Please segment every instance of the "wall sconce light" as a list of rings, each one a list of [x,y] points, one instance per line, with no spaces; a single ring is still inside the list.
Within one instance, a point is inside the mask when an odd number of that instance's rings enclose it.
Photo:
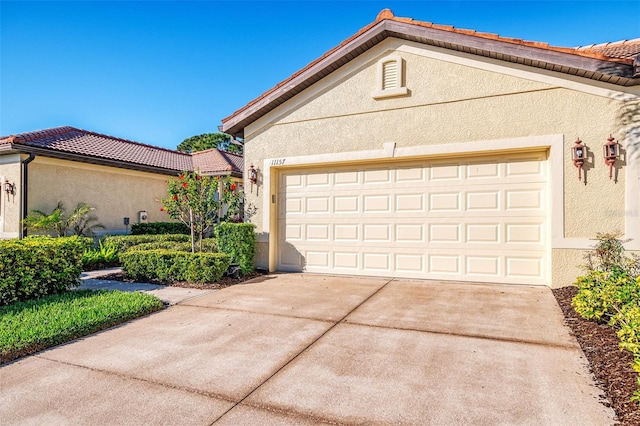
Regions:
[[[611,135],[607,140],[608,142],[603,145],[603,153],[605,164],[609,165],[609,174],[610,180],[612,177],[612,170],[613,166],[616,161],[620,156],[620,145]]]
[[[578,168],[579,176],[579,180],[582,180],[581,173],[583,164],[584,164],[587,154],[587,148],[578,137],[575,142],[574,141],[575,145],[571,148],[572,152],[572,158],[574,166]]]
[[[253,185],[255,184],[257,185],[258,176],[257,175],[257,170],[255,169],[253,164],[251,164],[249,168],[249,179],[251,183],[251,193],[253,190]]]
[[[7,198],[8,200],[11,195],[15,195],[15,183],[12,183],[7,180],[5,180],[4,185],[4,190],[7,195]]]

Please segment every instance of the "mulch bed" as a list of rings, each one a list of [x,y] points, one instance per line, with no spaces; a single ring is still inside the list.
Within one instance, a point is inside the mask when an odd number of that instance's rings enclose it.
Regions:
[[[175,287],[205,289],[221,289],[247,281],[266,274],[262,271],[254,271],[239,278],[234,278],[226,276],[221,278],[216,283],[204,283],[182,282],[181,281],[169,283],[150,279],[145,279],[145,282],[153,284],[168,285]],[[141,282],[128,277],[123,271],[111,274],[100,276],[100,280],[110,280],[133,283]]]
[[[619,350],[619,339],[613,329],[605,324],[601,324],[581,318],[575,311],[571,305],[571,301],[577,292],[577,287],[571,286],[552,290],[555,297],[564,315],[566,324],[572,331],[583,351],[589,363],[589,367],[597,382],[608,400],[602,402],[607,406],[611,406],[616,414],[620,425],[640,425],[640,405],[630,399],[638,388],[638,374],[632,369],[633,355],[629,352]],[[210,284],[201,284],[186,282],[176,282],[169,284],[178,287],[205,289],[220,289],[244,282],[265,274],[259,270],[238,279],[223,277],[218,282]],[[123,273],[117,273],[101,277],[101,279],[135,282]],[[151,281],[152,283],[165,285],[168,283]]]
[[[577,287],[571,286],[552,290],[555,297],[565,317],[565,322],[571,329],[589,362],[590,369],[599,385],[611,403],[610,406],[614,409],[620,425],[640,425],[640,405],[629,400],[638,386],[638,374],[632,368],[633,357],[631,352],[619,350],[619,339],[613,329],[605,324],[601,324],[581,318],[575,311],[571,305],[571,301],[577,292]],[[604,404],[609,406],[608,402]]]

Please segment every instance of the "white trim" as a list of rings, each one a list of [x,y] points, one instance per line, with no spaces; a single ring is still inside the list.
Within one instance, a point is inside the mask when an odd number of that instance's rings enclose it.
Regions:
[[[376,76],[377,82],[376,89],[371,95],[374,99],[378,100],[392,97],[405,96],[409,93],[404,83],[404,65],[402,57],[394,53],[379,60],[377,64],[377,71]],[[394,87],[385,88],[385,64],[389,63],[395,63],[395,70],[397,74]]]
[[[15,239],[19,238],[19,233],[17,232],[0,232],[0,239]]]
[[[564,179],[565,156],[564,137],[560,134],[523,137],[518,138],[423,146],[396,148],[393,142],[385,143],[382,149],[374,150],[321,154],[264,160],[263,175],[265,191],[263,193],[263,237],[258,241],[274,243],[269,238],[273,207],[271,201],[272,196],[278,197],[278,184],[272,185],[271,173],[284,168],[303,166],[316,166],[329,163],[337,165],[361,162],[370,162],[389,158],[406,159],[413,157],[422,157],[446,155],[477,154],[522,149],[549,149],[549,167],[548,186],[550,197],[550,249],[590,250],[594,245],[596,240],[585,238],[566,238],[564,222],[565,214]],[[627,149],[625,170],[626,176],[625,208],[626,212],[626,237],[633,240],[624,246],[629,250],[640,250],[640,128],[628,132],[626,145]],[[270,253],[270,262],[272,257],[276,253]]]
[[[264,189],[271,189],[263,192],[263,230],[266,242],[270,231],[272,205],[271,196],[277,197],[278,186],[271,183],[271,174],[278,169],[299,166],[310,166],[328,164],[347,164],[357,162],[366,162],[389,158],[406,159],[413,157],[420,157],[446,155],[474,154],[523,149],[549,149],[549,175],[548,179],[550,198],[551,249],[589,249],[595,244],[592,240],[584,238],[564,238],[565,229],[564,224],[564,162],[565,158],[564,137],[560,134],[553,135],[534,136],[495,140],[398,148],[392,149],[394,143],[385,143],[382,149],[374,150],[322,154],[272,159],[265,159],[263,165]],[[627,175],[637,173],[636,183],[640,186],[640,171],[630,171],[633,167],[627,166]],[[640,204],[636,197],[627,197],[628,204],[632,201],[636,204]]]

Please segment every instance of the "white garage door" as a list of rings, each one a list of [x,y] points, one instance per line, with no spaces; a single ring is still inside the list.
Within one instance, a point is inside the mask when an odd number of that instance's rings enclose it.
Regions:
[[[443,160],[283,171],[279,174],[277,266],[280,271],[303,271],[323,273],[529,284],[547,284],[548,253],[547,218],[547,162],[545,153],[528,153],[467,159]]]

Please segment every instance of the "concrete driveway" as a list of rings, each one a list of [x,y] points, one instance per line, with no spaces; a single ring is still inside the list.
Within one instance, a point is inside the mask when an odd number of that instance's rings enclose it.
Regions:
[[[562,315],[549,288],[292,274],[270,276],[191,299],[144,318],[38,354],[0,368],[1,392],[0,421],[3,425],[24,424],[174,424],[178,425],[301,424],[565,425],[603,425],[615,423],[613,412],[602,404],[580,348],[563,323]]]

